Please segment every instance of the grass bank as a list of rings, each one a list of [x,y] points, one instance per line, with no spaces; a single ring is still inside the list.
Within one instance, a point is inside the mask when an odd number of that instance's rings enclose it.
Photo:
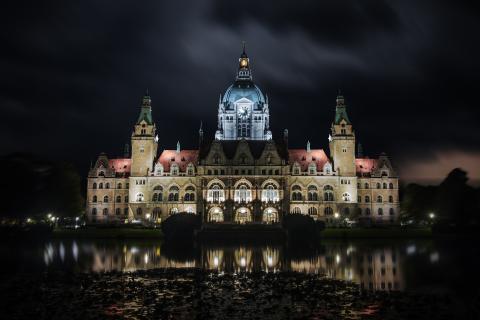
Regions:
[[[55,229],[52,233],[52,237],[57,238],[126,238],[130,239],[155,238],[162,238],[163,236],[162,232],[159,228],[155,229],[131,228],[101,228],[87,227],[89,228],[73,229]]]
[[[381,238],[425,238],[432,237],[432,232],[430,228],[401,228],[400,227],[396,228],[327,228],[321,232],[321,238],[360,238],[364,239]]]

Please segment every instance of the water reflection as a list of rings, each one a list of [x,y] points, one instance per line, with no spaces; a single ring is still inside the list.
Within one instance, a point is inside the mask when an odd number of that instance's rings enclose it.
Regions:
[[[399,245],[369,245],[328,242],[316,250],[306,251],[300,248],[291,248],[273,245],[255,246],[242,245],[222,246],[203,245],[179,250],[163,246],[159,243],[143,242],[55,241],[44,244],[42,253],[44,265],[48,268],[70,269],[77,272],[97,272],[116,271],[127,272],[142,269],[165,268],[200,268],[228,273],[251,272],[261,271],[268,272],[291,271],[320,274],[333,278],[356,282],[365,289],[378,290],[404,290],[403,260],[423,250],[430,264],[438,263],[440,256],[438,251],[425,252],[426,249],[411,244]]]

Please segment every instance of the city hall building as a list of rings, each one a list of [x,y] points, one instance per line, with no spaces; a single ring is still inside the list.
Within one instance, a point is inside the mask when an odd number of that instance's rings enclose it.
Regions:
[[[304,148],[290,148],[288,141],[288,130],[283,131],[283,139],[274,142],[270,128],[270,107],[268,99],[253,81],[249,59],[244,51],[240,57],[235,81],[220,98],[218,108],[218,127],[213,141],[205,139],[202,127],[199,131],[199,147],[193,150],[183,150],[178,142],[176,150],[160,149],[152,114],[151,98],[147,94],[143,98],[131,137],[131,147],[123,158],[110,158],[102,152],[88,174],[86,217],[92,223],[161,222],[174,213],[185,212],[201,215],[203,223],[272,223],[281,222],[283,215],[290,213],[301,213],[329,223],[343,221],[367,220],[373,223],[391,223],[397,220],[399,213],[399,199],[398,176],[387,156],[383,154],[376,158],[364,157],[356,153],[356,141],[354,127],[348,116],[344,96],[336,96],[336,105],[332,120],[328,151],[321,149],[312,149],[309,142]]]

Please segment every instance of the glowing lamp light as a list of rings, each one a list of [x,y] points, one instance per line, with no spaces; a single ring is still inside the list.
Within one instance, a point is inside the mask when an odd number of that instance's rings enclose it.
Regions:
[[[243,257],[240,259],[240,263],[242,267],[245,267],[246,265],[246,261],[245,257]]]
[[[429,217],[430,219],[434,219],[435,218],[435,214],[432,212],[433,213],[429,213]]]
[[[150,219],[151,215],[152,214],[148,213],[146,215],[146,219]]]
[[[339,218],[339,213],[337,212],[335,213],[334,214],[334,218],[337,219]]]
[[[214,257],[214,261],[212,262],[214,262],[214,266],[217,267],[218,267],[219,263],[219,261],[218,257]]]
[[[47,216],[50,220],[51,219],[52,215],[50,212]]]
[[[273,259],[270,255],[267,259],[268,266],[270,266],[270,268],[273,264]]]

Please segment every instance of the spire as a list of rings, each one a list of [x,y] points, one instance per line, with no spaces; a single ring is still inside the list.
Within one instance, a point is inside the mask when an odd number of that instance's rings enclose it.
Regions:
[[[310,142],[308,139],[307,143],[307,147],[306,148],[307,152],[311,152]]]
[[[181,148],[180,147],[180,142],[178,141],[177,140],[176,153],[180,153]]]
[[[284,139],[285,146],[288,150],[288,129],[284,129],[283,137]]]
[[[248,80],[252,80],[251,72],[249,63],[249,59],[246,53],[245,46],[245,41],[243,41],[243,48],[242,53],[239,59],[239,66],[237,74],[237,80],[244,80],[242,81]]]
[[[153,121],[151,111],[151,99],[149,95],[148,94],[148,89],[147,89],[145,94],[142,99],[142,102],[140,114],[137,120],[137,124],[138,124],[143,120],[149,125],[153,125]]]
[[[340,123],[342,119],[346,121],[347,124],[351,124],[347,114],[344,96],[342,94],[341,96],[341,92],[339,89],[338,94],[336,100],[336,107],[335,120],[334,124],[338,124]]]

